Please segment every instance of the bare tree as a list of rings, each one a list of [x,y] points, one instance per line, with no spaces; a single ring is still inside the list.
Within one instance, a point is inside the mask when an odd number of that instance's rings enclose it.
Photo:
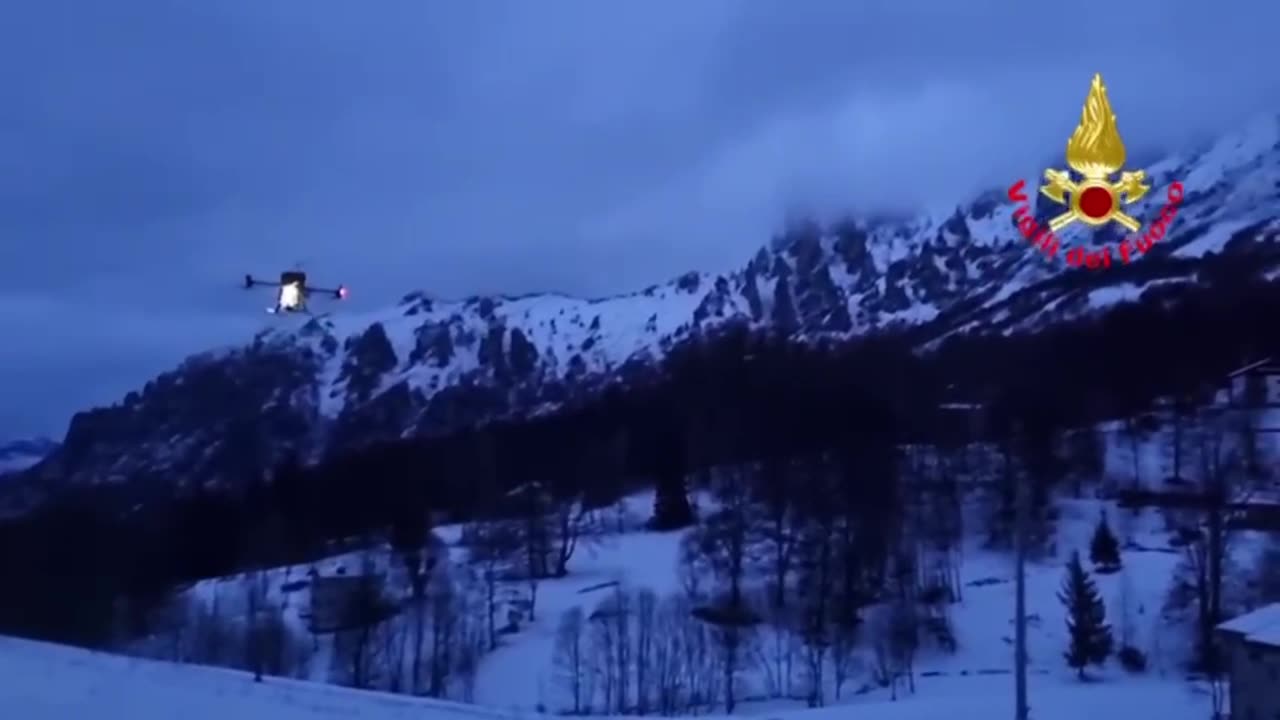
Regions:
[[[832,675],[834,695],[836,700],[841,699],[844,686],[857,669],[856,640],[856,634],[853,628],[846,625],[833,628],[830,650]]]
[[[908,599],[894,604],[891,608],[889,615],[890,648],[897,675],[906,679],[908,692],[915,693],[915,658],[919,645],[919,621],[916,607],[912,601]]]
[[[683,561],[688,565],[705,567],[717,583],[717,594],[706,604],[696,609],[694,614],[717,629],[716,635],[721,647],[722,690],[725,711],[732,713],[736,704],[735,679],[742,660],[741,651],[748,632],[760,619],[747,604],[744,583],[751,561],[751,522],[753,516],[747,479],[742,468],[730,468],[721,473],[717,489],[720,507],[684,538]]]
[[[482,633],[470,633],[458,649],[456,663],[456,668],[462,684],[461,699],[465,702],[474,702],[476,677],[478,672],[479,661],[483,653],[486,641]]]
[[[247,574],[244,582],[246,622],[246,636],[245,640],[246,658],[246,667],[253,672],[255,682],[261,682],[265,663],[265,649],[264,645],[265,633],[265,616],[267,612],[267,574],[259,570]]]
[[[1184,482],[1184,462],[1188,457],[1189,445],[1194,443],[1191,437],[1194,431],[1196,407],[1191,397],[1185,394],[1179,394],[1173,400],[1169,408],[1170,422],[1171,426],[1165,453],[1169,463],[1170,477],[1176,482]]]
[[[930,484],[934,489],[924,497],[925,508],[923,520],[915,530],[920,533],[920,540],[927,544],[929,561],[930,585],[944,592],[945,602],[956,602],[961,599],[962,589],[961,569],[963,560],[962,551],[964,536],[964,494],[961,484],[961,464],[957,459],[945,456],[935,450],[931,454]]]
[[[1139,417],[1131,415],[1125,419],[1122,432],[1124,438],[1128,444],[1128,452],[1132,465],[1132,480],[1131,489],[1138,490],[1143,487],[1143,480],[1141,474],[1141,465],[1142,445],[1146,435]]]
[[[607,525],[603,523],[596,512],[587,509],[580,495],[572,498],[559,500],[554,504],[550,521],[551,549],[554,566],[553,573],[555,577],[563,577],[568,574],[568,564],[580,547],[588,546],[597,542],[606,534]]]
[[[798,616],[800,612],[799,603],[792,603],[795,607],[778,607],[770,600],[775,596],[770,588],[763,597],[754,604],[763,608],[763,621],[757,629],[757,641],[754,648],[758,670],[763,680],[765,693],[772,698],[786,697],[790,695],[795,663]]]
[[[777,609],[785,607],[789,579],[792,568],[799,518],[794,504],[791,483],[793,476],[789,463],[784,459],[770,458],[761,465],[761,502],[758,511],[760,517],[752,523],[753,541],[761,545],[770,581],[770,604]]]
[[[684,708],[685,699],[681,697],[682,657],[682,644],[683,638],[680,628],[681,623],[687,621],[687,614],[681,614],[681,598],[669,597],[661,601],[656,613],[653,632],[656,639],[653,657],[653,678],[655,709],[659,715],[669,716]]]
[[[554,655],[554,663],[558,671],[558,677],[567,690],[572,700],[572,713],[576,715],[585,712],[584,701],[589,703],[589,698],[584,697],[584,679],[588,670],[587,665],[584,612],[578,607],[573,607],[562,614],[556,636]]]
[[[406,657],[412,631],[409,623],[404,622],[402,618],[396,617],[384,622],[379,631],[379,640],[382,644],[381,655],[387,673],[382,686],[391,693],[404,693],[406,688],[405,681]],[[407,690],[412,694],[416,694],[416,690],[411,683]]]
[[[708,645],[704,625],[692,617],[692,606],[687,598],[676,595],[663,599],[657,608],[654,633],[655,645],[653,660],[653,684],[657,713],[666,716],[684,714],[713,697],[714,688],[707,685],[707,679],[715,676],[709,661]]]
[[[191,629],[189,636],[191,646],[186,654],[189,661],[198,664],[221,666],[230,664],[234,650],[235,643],[233,628],[222,612],[220,593],[215,589],[212,599],[208,604],[196,600],[190,604],[189,622]]]
[[[617,714],[624,714],[628,712],[631,694],[631,670],[633,658],[632,637],[632,628],[635,612],[633,595],[619,584],[615,588],[613,602],[604,618],[613,625],[615,671],[617,678]]]
[[[1208,676],[1211,704],[1212,720],[1222,720],[1230,716],[1225,712],[1229,694],[1229,680],[1223,668],[1215,667],[1209,671]]]
[[[444,648],[444,662],[448,663],[446,667],[446,676],[456,678],[457,683],[449,683],[449,688],[441,692],[440,696],[457,697],[466,702],[474,702],[474,691],[479,661],[489,645],[489,629],[486,620],[486,584],[473,572],[469,571],[462,575],[462,583],[456,586],[451,605],[454,609]]]
[[[1229,516],[1232,503],[1247,501],[1247,490],[1237,484],[1239,467],[1237,455],[1230,449],[1226,429],[1220,422],[1210,422],[1197,436],[1196,458],[1201,487],[1204,520],[1195,529],[1184,529],[1184,535],[1189,542],[1186,546],[1186,559],[1194,578],[1197,619],[1197,638],[1199,661],[1205,671],[1212,672],[1220,665],[1213,630],[1224,619],[1224,583],[1233,534]]]
[[[409,691],[413,694],[418,694],[421,675],[421,664],[425,634],[426,592],[429,575],[436,560],[435,551],[437,545],[428,525],[427,516],[418,502],[411,502],[409,507],[398,517],[391,530],[391,545],[398,553],[407,573],[410,585],[413,620],[412,659]]]
[[[640,715],[648,714],[650,707],[651,687],[653,679],[653,660],[655,641],[653,630],[656,620],[658,601],[656,594],[650,588],[641,588],[636,593],[634,602],[633,665],[635,672],[635,712]]]
[[[592,652],[592,672],[598,679],[603,709],[606,714],[612,714],[619,705],[625,705],[625,699],[618,700],[620,680],[618,670],[619,663],[618,658],[623,654],[619,649],[622,639],[617,636],[616,627],[611,616],[618,611],[610,604],[609,600],[604,600],[590,616],[592,632],[590,645]]]
[[[376,572],[367,557],[362,573],[344,600],[339,621],[340,628],[335,636],[334,659],[338,669],[340,681],[357,688],[373,688],[379,666],[387,659],[382,653],[386,646],[379,641],[379,629],[395,613],[396,607],[385,595],[383,577]]]
[[[909,472],[911,491],[904,521],[897,531],[899,547],[895,559],[894,591],[900,599],[913,598],[921,610],[921,627],[932,635],[943,650],[954,652],[956,646],[949,615],[949,605],[959,599],[962,585],[959,570],[961,559],[959,550],[963,540],[963,506],[958,464],[934,448],[916,450],[907,456],[917,458]]]
[[[869,628],[869,639],[873,653],[872,680],[879,686],[890,690],[892,699],[897,700],[900,672],[895,655],[893,629],[890,614],[887,610],[875,613]]]
[[[258,641],[261,653],[261,666],[265,674],[283,677],[306,677],[310,650],[309,644],[287,624],[280,606],[271,603],[262,611],[257,629]]]
[[[521,520],[518,526],[519,539],[525,555],[525,573],[527,578],[538,579],[546,577],[550,574],[547,563],[551,548],[551,532],[548,526],[553,502],[550,492],[539,482],[529,482],[513,492],[521,510]]]
[[[478,522],[470,528],[467,537],[470,547],[470,561],[478,566],[484,588],[489,650],[498,648],[497,615],[499,603],[498,589],[502,573],[509,567],[512,556],[520,547],[520,533],[505,521]]]
[[[597,543],[609,531],[609,525],[602,516],[601,508],[610,504],[616,505],[620,513],[625,513],[624,503],[615,502],[621,493],[626,459],[626,434],[622,432],[611,432],[581,449],[567,474],[572,479],[571,490],[558,492],[552,502],[548,522],[551,570],[554,577],[564,577],[568,572],[568,564],[580,548]]]
[[[872,678],[879,685],[890,689],[892,698],[897,699],[901,683],[905,681],[907,690],[914,693],[914,663],[919,644],[919,620],[916,607],[912,603],[899,600],[878,610],[873,616],[868,629],[869,639],[874,655]]]
[[[1257,404],[1248,404],[1233,409],[1228,420],[1230,434],[1239,459],[1241,475],[1251,484],[1270,480],[1273,458],[1269,450],[1269,444],[1259,442],[1260,427],[1265,420],[1267,413]],[[1259,402],[1266,402],[1261,397]]]
[[[688,706],[692,708],[713,706],[720,694],[719,656],[711,630],[706,624],[700,621],[693,621],[694,606],[690,603],[683,606],[688,610],[688,614],[682,617],[681,629],[683,638],[685,682],[689,688]]]
[[[796,582],[795,597],[802,599],[797,621],[804,648],[803,669],[807,689],[806,702],[811,707],[820,707],[824,702],[824,670],[831,644],[832,597],[836,582],[836,539],[845,523],[845,518],[838,518],[829,496],[828,475],[820,473],[809,474],[799,489],[808,519],[801,529],[795,550]]]
[[[470,615],[464,596],[456,590],[453,578],[446,572],[434,572],[428,599],[431,615],[431,652],[429,662],[428,694],[433,697],[445,697],[447,684],[453,664],[454,651],[458,636],[458,624]]]

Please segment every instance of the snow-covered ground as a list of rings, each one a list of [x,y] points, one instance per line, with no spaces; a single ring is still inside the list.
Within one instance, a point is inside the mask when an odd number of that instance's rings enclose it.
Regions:
[[[611,591],[601,584],[619,580],[632,587],[653,589],[659,596],[679,592],[679,533],[621,535],[580,558],[569,578],[545,582],[539,589],[536,620],[505,640],[502,647],[482,660],[475,699],[482,704],[532,713],[541,705],[555,711],[564,704],[553,662],[556,627],[562,612],[576,606],[588,613]],[[1013,565],[1007,553],[982,550],[973,542],[962,560],[963,600],[952,608],[952,621],[959,645],[955,654],[927,650],[916,662],[922,681],[918,696],[930,699],[934,685],[961,687],[978,678],[1003,677],[1002,692],[1011,692],[1014,595]],[[1110,507],[1109,514],[1117,534],[1134,543],[1124,554],[1124,570],[1117,575],[1095,576],[1119,645],[1122,633],[1129,634],[1130,642],[1148,655],[1153,677],[1181,682],[1180,664],[1187,650],[1160,611],[1181,553],[1169,549],[1160,517],[1150,510],[1137,515]],[[1028,569],[1029,659],[1033,673],[1048,683],[1078,684],[1062,657],[1067,644],[1064,608],[1056,596],[1062,584],[1064,563],[1074,549],[1087,559],[1089,539],[1105,503],[1093,500],[1062,500],[1056,556],[1039,559]],[[1134,680],[1114,664],[1090,673],[1094,678],[1122,684]],[[849,683],[865,697],[887,699],[888,690],[867,688],[868,679],[860,676]],[[745,714],[777,712],[778,702],[744,703],[740,711]]]
[[[354,691],[330,685],[271,678],[259,684],[242,672],[121,657],[72,648],[0,637],[0,717],[10,720],[298,720],[316,718],[367,718],[371,720],[422,718],[437,720],[503,720],[508,715],[478,706],[427,700],[383,693]]]
[[[1028,575],[1029,655],[1036,718],[1049,717],[1066,702],[1104,708],[1115,702],[1140,703],[1143,708],[1169,707],[1169,718],[1202,717],[1208,696],[1187,682],[1180,667],[1187,656],[1186,634],[1160,612],[1181,553],[1170,549],[1162,518],[1155,510],[1135,514],[1094,499],[1062,499],[1054,553],[1031,564]],[[566,709],[566,693],[553,661],[557,625],[563,613],[576,606],[588,613],[620,583],[627,588],[649,588],[660,596],[680,593],[679,549],[682,532],[659,533],[632,531],[582,549],[572,563],[569,577],[540,583],[534,620],[521,622],[519,631],[502,637],[499,649],[482,657],[471,698],[490,712],[525,717]],[[965,550],[962,569],[964,599],[950,609],[959,649],[953,654],[927,649],[916,661],[917,690],[894,701],[864,674],[853,677],[841,700],[827,699],[830,706],[875,706],[874,718],[930,717],[942,707],[1005,712],[1012,698],[1013,568],[1007,553],[982,549],[975,540]],[[1150,669],[1143,675],[1129,675],[1112,660],[1105,668],[1090,670],[1091,682],[1081,683],[1062,661],[1066,640],[1064,610],[1057,597],[1065,560],[1074,549],[1087,556],[1090,533],[1105,508],[1117,533],[1128,545],[1121,574],[1096,577],[1119,644],[1126,641],[1148,654]],[[321,708],[331,701],[345,708],[359,706],[361,694],[328,686],[313,690],[311,684],[269,679],[272,690],[253,685],[243,672],[192,670],[192,678],[219,677],[212,685],[202,678],[199,692],[211,692],[232,702]],[[748,699],[735,712],[740,715],[812,714],[816,720],[824,713],[805,709],[801,701]],[[208,599],[211,593],[234,598],[239,591],[236,577],[203,583],[192,590]],[[305,589],[283,596],[289,620],[301,627],[300,611],[307,606]],[[362,557],[349,553],[318,565],[328,575],[340,565],[354,570]],[[414,702],[377,694],[372,704],[390,714]],[[268,583],[277,589],[304,576],[302,567],[279,571]],[[126,667],[141,682],[148,664],[113,659],[112,673]],[[319,653],[304,676],[323,681],[329,662]],[[458,528],[441,528],[444,541],[458,543]],[[631,498],[629,505],[638,510],[650,503],[650,496]],[[749,667],[743,673],[750,687],[754,670]],[[99,690],[117,682],[88,683]],[[507,590],[518,594],[524,587],[515,582]],[[162,664],[169,676],[183,671]]]
[[[1157,511],[1123,512],[1101,501],[1063,499],[1054,555],[1036,560],[1028,570],[1029,658],[1034,673],[1075,683],[1061,657],[1066,644],[1064,610],[1056,595],[1062,581],[1063,565],[1073,549],[1087,556],[1089,539],[1101,511],[1107,508],[1115,532],[1132,546],[1124,552],[1124,569],[1120,574],[1096,577],[1119,642],[1122,634],[1149,656],[1152,674],[1176,681],[1186,650],[1160,613],[1174,570],[1183,555],[1168,547],[1168,537]],[[498,649],[481,657],[473,698],[476,703],[530,714],[542,707],[553,713],[564,706],[563,688],[553,664],[556,629],[562,614],[577,606],[588,614],[613,592],[613,584],[653,591],[660,597],[682,592],[678,550],[683,533],[627,532],[582,548],[572,561],[569,577],[539,583],[534,620],[523,620],[516,633],[503,635]],[[950,609],[959,648],[954,654],[926,650],[917,660],[917,669],[926,686],[943,678],[1002,676],[1011,685],[1013,625],[1013,566],[1007,552],[983,550],[975,539],[965,551],[962,565],[963,600]],[[284,607],[287,620],[301,631],[308,597],[306,588],[277,595],[279,589],[306,577],[305,566],[278,570],[267,583]],[[241,577],[202,583],[193,590],[208,600],[216,593],[228,613],[242,597]],[[365,559],[359,554],[345,554],[317,565],[326,576],[341,568],[353,573]],[[323,638],[303,677],[324,681],[330,666]],[[778,702],[744,703],[741,713],[773,712]],[[378,568],[395,576],[395,561],[383,553],[372,557]],[[867,677],[854,677],[849,685],[872,696],[886,695],[887,691],[866,688]],[[1112,666],[1092,674],[1119,682],[1128,680],[1120,669]],[[523,596],[527,591],[523,583],[510,583],[501,594],[505,597]],[[457,528],[443,528],[440,533],[446,541],[458,541]],[[632,508],[646,508],[649,496],[630,498]]]
[[[308,720],[318,718],[465,720],[512,720],[530,717],[470,705],[433,701],[274,678],[256,684],[245,673],[111,656],[77,649],[0,637],[0,717],[22,720]],[[1202,720],[1210,711],[1206,696],[1193,686],[1150,679],[1082,684],[1039,675],[1031,677],[1030,698],[1035,720],[1105,720],[1130,717],[1136,712],[1163,720]],[[897,703],[867,696],[850,705],[786,713],[795,720],[838,720],[854,713],[867,720],[934,720],[941,717],[995,718],[1010,715],[1012,703],[1007,677],[922,678],[918,696]]]

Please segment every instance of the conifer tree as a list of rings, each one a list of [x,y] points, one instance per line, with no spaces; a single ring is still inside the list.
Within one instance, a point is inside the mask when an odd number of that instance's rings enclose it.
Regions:
[[[1090,558],[1097,572],[1109,574],[1118,571],[1122,564],[1118,539],[1111,530],[1104,511],[1100,518],[1092,538],[1090,548]]]
[[[1069,637],[1069,645],[1064,655],[1070,667],[1076,669],[1081,679],[1085,679],[1084,668],[1089,664],[1101,665],[1111,653],[1113,644],[1110,626],[1106,622],[1106,608],[1092,579],[1082,565],[1078,552],[1073,552],[1071,560],[1068,564],[1059,597],[1067,611],[1067,626]]]
[[[652,518],[649,523],[650,529],[662,531],[678,529],[691,525],[695,519],[692,507],[688,499],[686,483],[683,475],[676,472],[666,472],[658,477]]]

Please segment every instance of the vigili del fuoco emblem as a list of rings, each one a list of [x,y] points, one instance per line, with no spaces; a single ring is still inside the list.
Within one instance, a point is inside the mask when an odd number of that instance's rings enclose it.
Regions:
[[[1048,224],[1051,231],[1056,232],[1077,221],[1097,228],[1114,221],[1132,232],[1138,232],[1142,223],[1120,209],[1144,197],[1150,188],[1146,183],[1146,171],[1122,172],[1117,183],[1109,179],[1125,165],[1126,150],[1118,132],[1116,118],[1109,103],[1101,75],[1095,73],[1083,109],[1081,121],[1067,142],[1066,164],[1082,178],[1076,182],[1068,171],[1049,169],[1044,172],[1045,185],[1039,187],[1042,194],[1060,204],[1068,205],[1069,210],[1051,219]]]
[[[1066,160],[1070,170],[1049,169],[1044,172],[1045,184],[1039,188],[1040,194],[1069,209],[1042,225],[1029,194],[1030,183],[1018,179],[1008,190],[1008,199],[1014,204],[1013,219],[1018,232],[1048,259],[1055,260],[1063,246],[1056,233],[1078,221],[1095,229],[1113,222],[1137,234],[1143,225],[1121,208],[1144,198],[1150,188],[1145,170],[1121,172],[1126,160],[1126,154],[1100,73],[1094,75],[1080,121],[1067,143]],[[1067,248],[1063,256],[1069,266],[1096,269],[1110,268],[1114,257],[1122,265],[1151,251],[1172,225],[1184,198],[1184,189],[1181,182],[1175,180],[1168,186],[1166,202],[1142,235],[1131,235],[1113,244],[1098,244],[1094,241]],[[1119,179],[1113,182],[1112,178],[1118,171]]]

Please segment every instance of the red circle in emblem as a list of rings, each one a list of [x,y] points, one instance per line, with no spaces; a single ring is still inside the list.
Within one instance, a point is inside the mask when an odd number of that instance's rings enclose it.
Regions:
[[[1098,187],[1089,187],[1082,192],[1079,201],[1079,210],[1085,216],[1094,219],[1099,219],[1105,217],[1113,210],[1114,204],[1111,192],[1104,188]]]

